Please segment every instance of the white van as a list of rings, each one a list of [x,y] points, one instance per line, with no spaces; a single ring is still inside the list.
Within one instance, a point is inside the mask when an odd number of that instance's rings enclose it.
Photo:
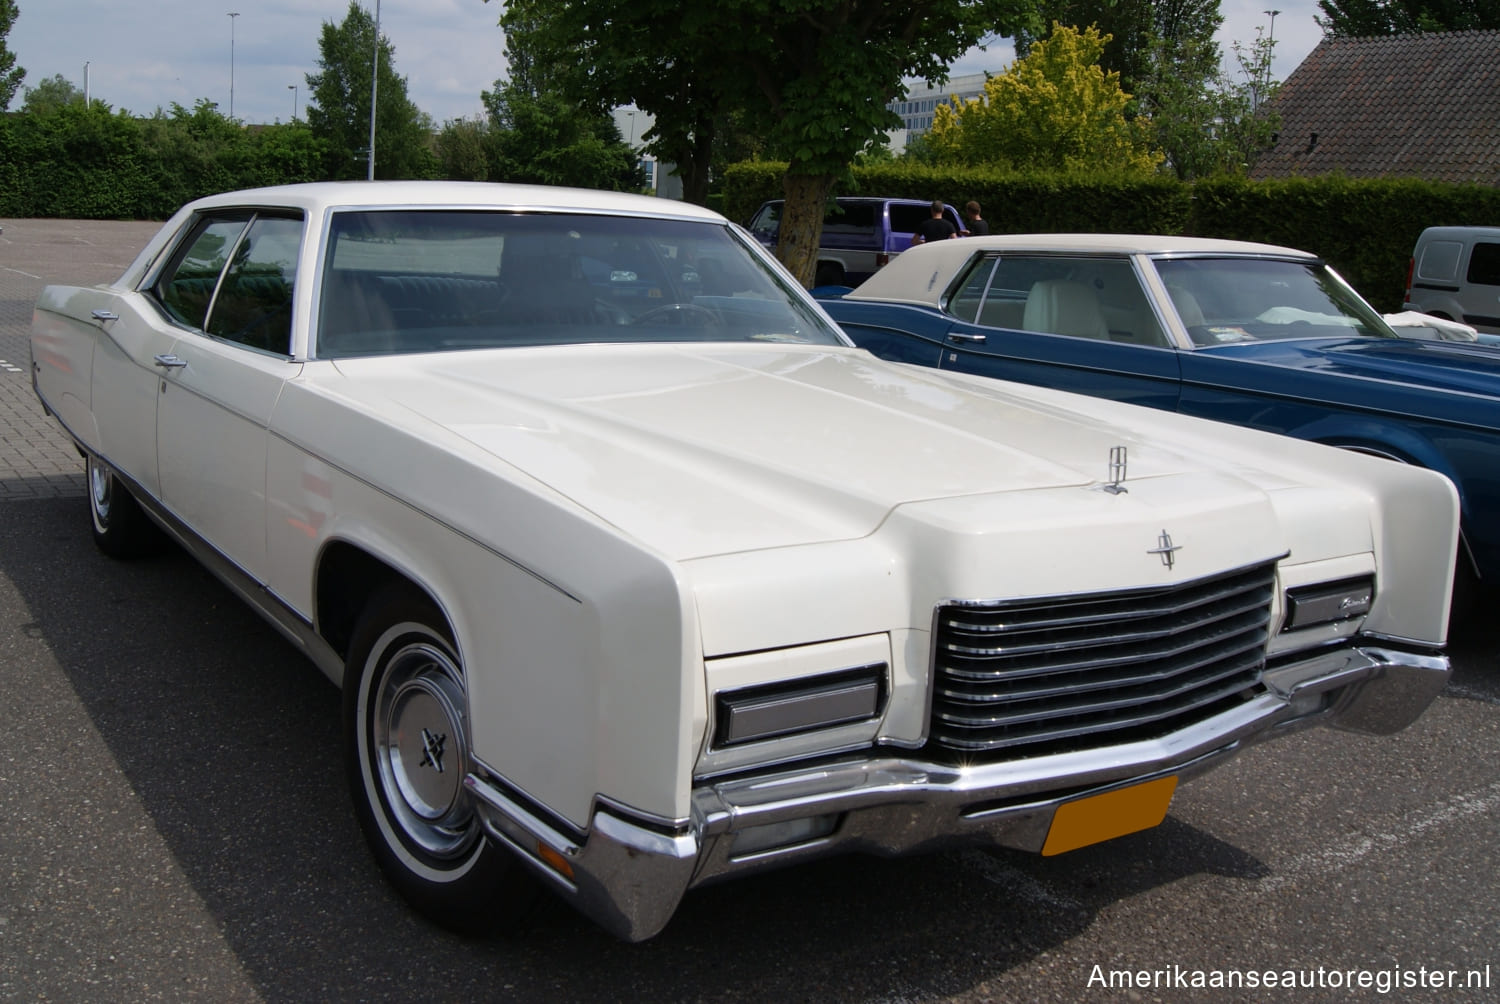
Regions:
[[[1419,237],[1409,267],[1404,309],[1462,322],[1486,333],[1500,333],[1500,227],[1456,226],[1426,228]]]

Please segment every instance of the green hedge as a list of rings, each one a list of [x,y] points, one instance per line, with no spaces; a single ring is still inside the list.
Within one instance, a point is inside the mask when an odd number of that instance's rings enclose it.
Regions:
[[[1185,234],[1265,242],[1307,250],[1321,255],[1381,311],[1399,311],[1412,248],[1422,228],[1441,225],[1500,225],[1500,188],[1398,178],[1358,180],[1334,176],[1259,182],[1228,179],[1183,183],[1167,177],[1133,180],[1016,174],[978,169],[943,169],[897,162],[854,168],[851,181],[837,194],[943,199],[958,206],[971,199],[979,201],[994,233],[1103,232]],[[785,164],[760,162],[735,165],[725,172],[723,212],[732,219],[745,223],[764,200],[779,197]]]
[[[218,192],[288,182],[317,180],[321,175],[321,146],[305,124],[244,128],[223,118],[207,106],[144,118],[112,112],[99,101],[86,108],[81,102],[42,113],[0,114],[0,216],[23,218],[128,219],[165,219],[191,199]]]

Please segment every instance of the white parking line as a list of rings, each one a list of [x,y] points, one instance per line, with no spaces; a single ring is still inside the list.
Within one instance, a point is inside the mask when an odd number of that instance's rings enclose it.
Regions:
[[[1342,843],[1293,857],[1278,868],[1277,873],[1258,882],[1255,887],[1256,893],[1273,893],[1308,877],[1325,875],[1357,863],[1372,854],[1393,850],[1428,831],[1471,816],[1500,810],[1500,780],[1483,788],[1455,795],[1422,812],[1407,817],[1403,824],[1383,832],[1354,836]]]

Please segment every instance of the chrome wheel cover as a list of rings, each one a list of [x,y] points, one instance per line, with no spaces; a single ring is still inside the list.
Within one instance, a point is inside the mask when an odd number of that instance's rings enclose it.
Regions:
[[[87,465],[91,511],[96,529],[102,533],[108,530],[113,498],[114,480],[108,468],[94,457],[90,456]]]
[[[427,640],[403,644],[385,660],[369,706],[370,753],[381,798],[389,810],[390,820],[405,841],[433,857],[448,859],[462,856],[480,835],[463,782],[468,769],[468,745],[464,717],[465,704],[461,671],[447,651]]]

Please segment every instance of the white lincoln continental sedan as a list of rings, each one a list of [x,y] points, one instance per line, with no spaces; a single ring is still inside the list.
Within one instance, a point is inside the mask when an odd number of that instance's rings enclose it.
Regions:
[[[1175,786],[1259,740],[1314,723],[1385,734],[1411,723],[1443,688],[1450,668],[1443,654],[1458,523],[1455,490],[1441,475],[1323,446],[1094,398],[882,361],[852,345],[751,237],[716,214],[672,201],[562,189],[443,183],[332,183],[227,193],[185,206],[112,285],[47,288],[36,308],[31,366],[36,393],[86,457],[93,538],[108,555],[139,556],[171,538],[197,556],[343,687],[347,776],[365,835],[389,880],[434,921],[468,931],[514,924],[548,886],[619,937],[640,941],[664,928],[687,889],[707,882],[836,852],[902,854],[957,843],[989,843],[1052,855],[1154,826],[1166,816]]]

